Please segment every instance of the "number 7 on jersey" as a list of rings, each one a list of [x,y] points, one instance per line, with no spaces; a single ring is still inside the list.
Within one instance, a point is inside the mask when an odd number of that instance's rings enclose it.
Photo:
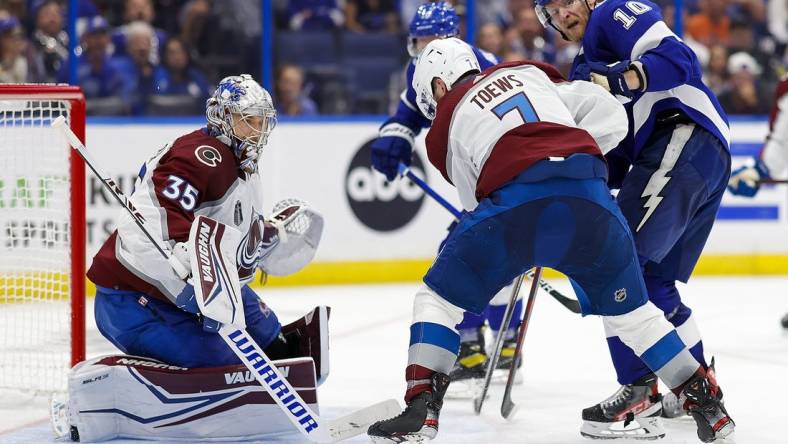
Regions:
[[[492,111],[501,121],[505,115],[511,111],[516,109],[525,123],[539,122],[539,119],[530,101],[524,93],[520,92],[508,98],[493,108]]]

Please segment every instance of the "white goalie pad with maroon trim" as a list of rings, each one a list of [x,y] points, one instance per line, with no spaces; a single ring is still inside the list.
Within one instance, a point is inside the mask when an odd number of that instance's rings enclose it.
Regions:
[[[212,368],[188,369],[168,365],[153,359],[124,355],[116,355],[98,358],[81,363],[72,369],[68,380],[67,426],[59,426],[81,442],[96,442],[117,438],[154,439],[170,441],[185,440],[261,440],[267,442],[277,441],[276,437],[294,433],[293,426],[271,397],[243,365]],[[311,357],[273,361],[305,402],[317,413],[318,409],[314,364]]]

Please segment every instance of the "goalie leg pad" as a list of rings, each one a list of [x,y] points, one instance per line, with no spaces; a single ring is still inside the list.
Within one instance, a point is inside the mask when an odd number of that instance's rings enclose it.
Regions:
[[[153,358],[177,366],[193,368],[240,364],[239,359],[216,333],[204,331],[197,315],[182,311],[173,305],[140,293],[114,290],[98,287],[95,302],[95,316],[100,332],[125,353]],[[247,327],[250,334],[261,347],[265,348],[278,336],[281,326],[275,313],[263,304],[251,288],[244,286],[242,292]]]
[[[281,410],[244,365],[199,369],[189,369],[168,365],[156,360],[125,355],[104,357],[83,362],[72,369],[69,379],[68,421],[72,437],[82,442],[95,442],[121,437],[139,439],[176,440],[252,440],[275,441],[276,434],[293,432],[292,425]],[[318,411],[315,375],[311,358],[297,358],[274,362],[290,383],[313,410]]]
[[[329,373],[329,342],[328,321],[330,314],[330,307],[318,306],[303,317],[282,327],[281,333],[288,344],[294,345],[295,356],[302,357],[311,357],[314,361],[317,377],[317,384],[321,385],[326,379]]]

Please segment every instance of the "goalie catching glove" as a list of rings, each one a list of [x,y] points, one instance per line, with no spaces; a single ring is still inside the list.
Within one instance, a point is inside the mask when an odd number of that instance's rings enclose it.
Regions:
[[[258,263],[258,267],[268,274],[275,276],[286,276],[297,272],[304,267],[313,259],[321,238],[324,223],[322,215],[305,202],[294,198],[279,201],[274,207],[272,217],[265,223],[276,227],[279,240],[269,251],[264,253],[261,259]]]

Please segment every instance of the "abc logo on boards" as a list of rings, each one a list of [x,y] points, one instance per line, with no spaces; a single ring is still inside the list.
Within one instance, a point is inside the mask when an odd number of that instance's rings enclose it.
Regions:
[[[345,188],[347,198],[353,213],[360,222],[371,229],[384,232],[396,230],[403,227],[413,220],[418,213],[424,201],[424,193],[419,187],[408,179],[399,178],[392,182],[387,182],[385,176],[374,170],[371,166],[371,140],[360,147],[352,159],[346,175]],[[414,152],[411,166],[411,170],[420,177],[424,177],[424,164],[418,153]]]

